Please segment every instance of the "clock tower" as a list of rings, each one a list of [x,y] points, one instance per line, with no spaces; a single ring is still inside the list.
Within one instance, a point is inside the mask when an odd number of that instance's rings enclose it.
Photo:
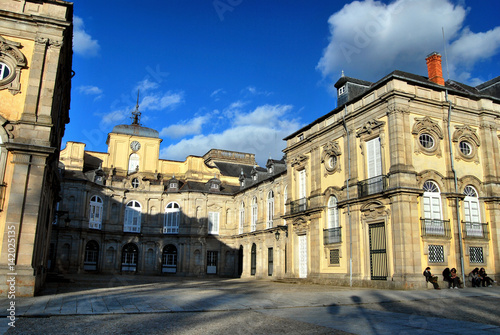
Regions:
[[[132,123],[129,125],[118,125],[114,127],[112,132],[108,134],[107,144],[109,157],[108,166],[116,169],[117,174],[124,175],[131,174],[137,172],[148,172],[153,173],[158,170],[159,152],[161,140],[158,131],[150,128],[144,127],[140,124],[140,119],[141,113],[139,110],[138,100],[136,106],[132,114]]]

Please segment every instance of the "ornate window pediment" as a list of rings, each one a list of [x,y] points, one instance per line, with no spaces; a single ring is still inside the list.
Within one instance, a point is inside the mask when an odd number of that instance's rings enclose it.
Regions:
[[[0,90],[7,89],[14,95],[20,92],[20,78],[21,70],[27,66],[26,56],[19,50],[22,47],[20,43],[7,40],[0,36]]]
[[[438,123],[434,121],[429,117],[425,117],[423,118],[416,118],[415,123],[412,130],[412,134],[414,135],[414,152],[417,154],[422,153],[428,155],[436,155],[437,157],[441,157],[441,147],[440,142],[444,137],[443,132],[441,128]]]
[[[474,129],[467,125],[462,126],[455,126],[456,129],[452,137],[456,153],[456,160],[462,160],[472,162],[472,161],[479,165],[479,160],[478,149],[480,145],[480,141],[475,129]]]
[[[341,171],[339,156],[341,155],[341,150],[339,145],[337,141],[332,141],[328,143],[323,147],[323,151],[321,161],[325,165],[326,174],[331,174],[338,171]]]
[[[291,166],[296,168],[298,170],[304,169],[308,159],[308,156],[302,154],[292,159],[291,164]]]
[[[357,137],[365,136],[369,137],[372,134],[379,134],[381,129],[385,124],[385,122],[377,120],[374,119],[374,120],[367,121],[363,126],[356,134]]]

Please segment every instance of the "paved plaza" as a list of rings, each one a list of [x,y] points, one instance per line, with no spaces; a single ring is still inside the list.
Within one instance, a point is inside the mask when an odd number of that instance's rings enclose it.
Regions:
[[[10,300],[0,299],[4,320],[0,325],[0,333],[13,334],[129,334],[133,333],[154,334],[393,334],[500,334],[500,287],[431,290],[433,289],[406,291],[340,287],[307,284],[298,282],[291,283],[238,279],[187,279],[169,277],[83,275],[67,277],[65,282],[49,283],[40,296],[32,298],[15,298],[15,327],[9,327],[8,311]]]

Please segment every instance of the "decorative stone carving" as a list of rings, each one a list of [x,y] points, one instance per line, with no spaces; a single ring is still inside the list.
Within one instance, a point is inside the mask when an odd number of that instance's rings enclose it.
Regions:
[[[20,43],[7,40],[0,36],[0,62],[5,64],[8,68],[10,73],[2,79],[0,79],[0,90],[4,89],[8,89],[10,93],[14,95],[20,92],[20,81],[21,69],[26,68],[27,64],[26,59],[24,55],[19,49],[22,47]]]
[[[366,204],[362,206],[360,210],[364,219],[367,220],[372,221],[370,220],[375,220],[387,217],[390,215],[390,210],[386,208],[386,206],[381,203],[377,201],[373,202],[371,202]]]
[[[297,168],[295,169],[300,170],[304,169],[308,159],[308,156],[304,155],[300,155],[292,159],[291,164],[291,166]]]
[[[375,132],[375,131],[380,132],[380,130],[385,124],[385,122],[377,120],[371,120],[367,122],[363,125],[363,126],[356,134],[357,137],[361,137],[363,135],[368,135],[368,136]]]
[[[480,145],[480,141],[475,129],[474,129],[467,125],[461,126],[455,126],[455,132],[453,133],[452,140],[454,143],[456,154],[456,160],[472,161],[479,165],[479,160],[478,149]]]
[[[433,121],[430,117],[426,117],[422,118],[416,118],[415,123],[412,129],[412,133],[414,136],[414,151],[416,155],[422,153],[428,155],[435,155],[438,157],[442,157],[441,145],[441,141],[444,137],[443,131],[437,122]],[[430,146],[429,141],[425,141],[425,136],[427,139],[431,138],[433,142],[432,146]]]
[[[325,175],[335,173],[333,172],[341,171],[339,156],[341,155],[341,150],[339,145],[337,141],[332,141],[328,143],[323,147],[323,152],[321,157],[321,161],[324,165],[325,169]]]

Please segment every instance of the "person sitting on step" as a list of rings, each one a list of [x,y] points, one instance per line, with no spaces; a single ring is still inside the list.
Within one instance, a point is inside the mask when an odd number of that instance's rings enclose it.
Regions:
[[[427,282],[429,282],[433,285],[434,289],[440,289],[437,280],[438,282],[438,277],[433,275],[432,274],[430,271],[430,267],[427,267],[423,273],[423,274],[425,277]]]

